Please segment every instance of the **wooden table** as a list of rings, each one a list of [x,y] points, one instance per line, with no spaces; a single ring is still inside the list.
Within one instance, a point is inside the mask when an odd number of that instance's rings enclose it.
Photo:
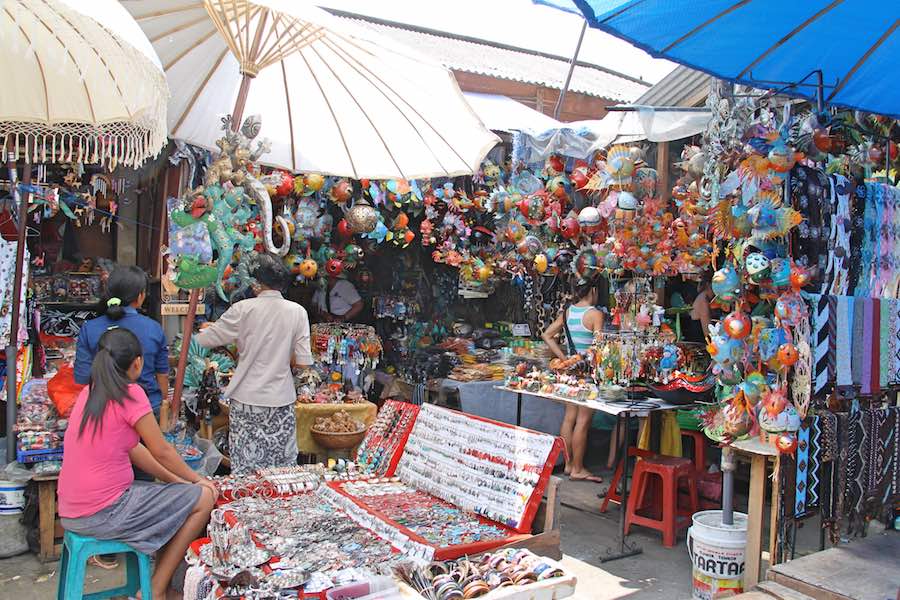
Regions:
[[[762,544],[764,524],[765,485],[768,461],[773,460],[775,473],[779,468],[779,452],[773,446],[765,444],[756,439],[735,442],[731,445],[736,457],[750,462],[751,467],[748,508],[748,523],[744,578],[744,590],[751,590],[760,580],[762,553]],[[779,477],[773,479],[771,494],[769,558],[771,567],[776,556],[775,547],[777,540],[779,489]]]
[[[35,475],[32,480],[36,484],[38,492],[39,520],[39,558],[42,562],[46,562],[58,560],[61,554],[62,530],[57,517],[57,488],[58,474]]]

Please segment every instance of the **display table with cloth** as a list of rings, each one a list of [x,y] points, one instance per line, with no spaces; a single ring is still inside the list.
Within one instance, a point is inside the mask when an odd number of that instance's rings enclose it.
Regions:
[[[316,454],[325,454],[326,450],[320,447],[313,439],[310,430],[317,417],[327,417],[342,410],[348,413],[351,417],[364,423],[367,427],[374,422],[377,411],[376,404],[367,401],[360,403],[322,404],[313,403],[296,405],[297,439],[299,453]]]
[[[521,406],[521,418],[517,424],[517,410],[516,393],[498,389],[502,382],[490,381],[461,382],[450,379],[442,379],[443,389],[458,389],[461,410],[466,413],[554,435],[558,436],[566,408],[560,403],[549,402],[533,396],[523,395]]]

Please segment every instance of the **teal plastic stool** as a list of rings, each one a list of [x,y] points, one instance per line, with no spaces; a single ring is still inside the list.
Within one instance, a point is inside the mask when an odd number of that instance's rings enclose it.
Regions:
[[[151,600],[151,564],[149,555],[138,552],[123,542],[98,540],[94,538],[83,536],[66,531],[60,561],[57,600],[101,600],[118,596],[134,596],[140,588],[143,600]],[[84,595],[83,591],[87,560],[91,557],[106,554],[124,554],[126,558],[126,569],[127,577],[126,584],[122,587]]]

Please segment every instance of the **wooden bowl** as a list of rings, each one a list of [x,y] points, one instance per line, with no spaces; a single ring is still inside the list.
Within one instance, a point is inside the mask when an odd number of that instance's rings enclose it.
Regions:
[[[352,433],[346,433],[326,432],[310,429],[311,434],[316,444],[323,448],[333,450],[344,450],[353,448],[360,444],[365,437],[368,427],[360,431]]]

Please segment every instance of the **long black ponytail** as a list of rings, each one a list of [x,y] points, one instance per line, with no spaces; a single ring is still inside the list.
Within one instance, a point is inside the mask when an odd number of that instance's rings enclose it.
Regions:
[[[119,320],[124,316],[126,308],[136,301],[146,290],[148,281],[147,274],[137,266],[129,266],[127,267],[118,267],[111,273],[107,282],[107,300],[102,309],[110,320]]]
[[[79,437],[83,434],[88,424],[93,424],[93,435],[102,428],[102,418],[109,402],[115,402],[121,406],[128,395],[127,387],[132,383],[127,376],[127,371],[138,357],[142,357],[142,349],[138,339],[130,330],[116,327],[108,330],[100,337],[97,354],[92,362],[88,396],[79,428]]]

